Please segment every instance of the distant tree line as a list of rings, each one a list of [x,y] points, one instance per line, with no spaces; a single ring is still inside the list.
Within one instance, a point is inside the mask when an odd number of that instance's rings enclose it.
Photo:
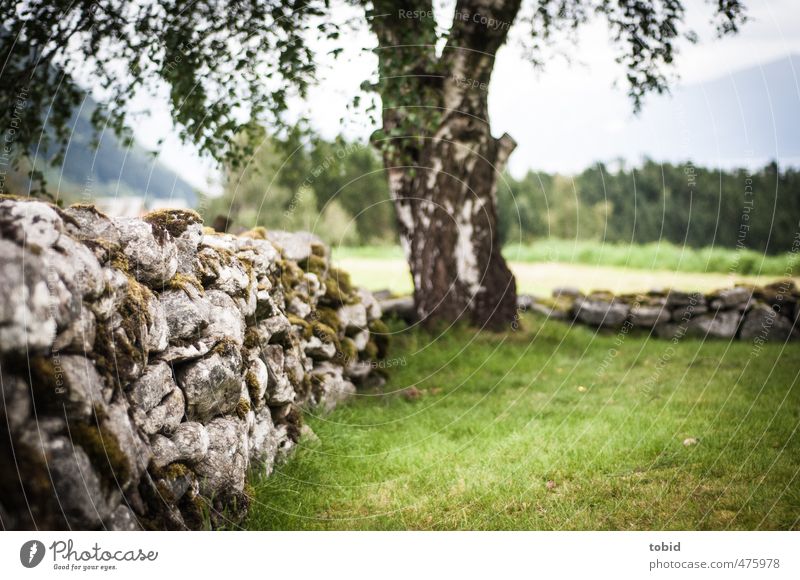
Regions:
[[[800,225],[800,169],[780,169],[774,162],[757,171],[744,170],[722,171],[682,164],[657,163],[648,159],[638,167],[626,167],[619,162],[615,168],[599,163],[574,176],[531,171],[519,181],[507,174],[499,181],[498,194],[499,225],[502,243],[531,243],[543,238],[554,238],[641,244],[663,240],[696,248],[711,246],[747,249],[769,253],[788,252]],[[330,141],[317,136],[306,138],[297,133],[282,141],[264,139],[247,166],[227,172],[223,196],[206,201],[205,212],[209,220],[222,214],[237,226],[313,230],[334,245],[396,244],[398,235],[383,166],[377,154],[366,145],[340,138]]]

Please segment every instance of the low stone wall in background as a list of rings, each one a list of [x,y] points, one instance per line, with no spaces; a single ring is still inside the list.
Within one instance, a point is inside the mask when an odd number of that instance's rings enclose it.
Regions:
[[[606,291],[596,291],[585,295],[575,288],[562,288],[554,290],[552,298],[542,299],[529,296],[520,296],[520,307],[531,309],[549,317],[599,328],[619,329],[625,326],[649,330],[654,337],[669,339],[685,336],[748,340],[756,342],[797,340],[800,336],[800,294],[794,280],[788,279],[761,287],[740,285],[706,294],[673,290],[654,290],[644,294],[615,295]]]
[[[154,212],[139,219],[110,219],[89,205],[59,209],[44,202],[0,197],[0,379],[3,427],[0,431],[0,519],[4,529],[139,529],[180,529],[235,525],[245,515],[249,499],[245,478],[252,469],[267,475],[308,430],[302,423],[301,408],[328,410],[355,392],[357,385],[382,382],[376,361],[385,356],[388,341],[379,306],[369,292],[351,287],[347,275],[330,267],[328,250],[313,234],[252,231],[237,237],[204,229],[197,213],[179,210]]]

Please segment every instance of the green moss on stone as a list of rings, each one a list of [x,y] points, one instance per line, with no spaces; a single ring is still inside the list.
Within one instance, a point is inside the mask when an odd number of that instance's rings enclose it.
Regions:
[[[374,343],[377,349],[377,358],[384,359],[388,354],[390,339],[390,332],[388,327],[381,319],[377,319],[370,322],[368,326],[370,333],[370,341]]]
[[[192,274],[186,274],[178,272],[173,277],[167,284],[168,289],[181,290],[188,294],[189,294],[188,290],[189,286],[193,287],[202,294],[204,292],[204,288],[200,281]]]
[[[101,426],[91,425],[84,423],[73,423],[70,427],[70,434],[73,443],[79,446],[84,450],[94,466],[98,468],[104,476],[108,486],[115,488],[122,483],[128,482],[132,475],[128,459],[121,450],[115,437]]]
[[[337,311],[333,308],[323,306],[319,306],[316,310],[314,315],[315,319],[335,330],[337,333],[342,331],[342,324]]]
[[[192,210],[182,209],[165,209],[153,211],[145,215],[142,219],[151,225],[153,230],[154,235],[161,243],[166,239],[165,232],[169,234],[172,238],[178,238],[187,230],[190,225],[202,224],[202,218],[198,213]]]
[[[239,400],[236,406],[235,411],[236,415],[241,419],[244,419],[247,414],[251,409],[251,404],[246,398],[242,397]]]
[[[294,326],[300,327],[303,336],[306,340],[310,339],[313,333],[313,329],[311,324],[305,320],[294,314],[288,313],[287,317],[290,323]]]

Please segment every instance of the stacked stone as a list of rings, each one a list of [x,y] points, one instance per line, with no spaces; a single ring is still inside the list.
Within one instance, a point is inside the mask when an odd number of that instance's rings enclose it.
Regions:
[[[575,288],[557,288],[550,299],[538,299],[531,297],[521,297],[521,304],[556,319],[573,321],[595,327],[618,329],[625,325],[650,329],[655,337],[668,339],[685,336],[748,340],[760,342],[797,340],[800,336],[800,292],[792,279],[786,279],[762,287],[739,285],[705,294],[697,292],[683,292],[675,290],[654,290],[645,294],[631,294],[615,295],[607,291],[596,291],[585,295]]]
[[[9,428],[0,430],[0,519],[4,528],[75,529],[201,528],[236,524],[247,508],[246,474],[256,468],[265,475],[297,444],[303,431],[301,407],[328,409],[355,392],[356,385],[381,382],[374,362],[385,354],[387,336],[378,304],[369,292],[352,288],[346,274],[331,267],[327,248],[314,235],[253,231],[237,236],[206,230],[196,212],[181,210],[158,211],[139,218],[108,218],[91,206],[79,205],[62,210],[40,201],[0,198],[0,381],[3,415]]]

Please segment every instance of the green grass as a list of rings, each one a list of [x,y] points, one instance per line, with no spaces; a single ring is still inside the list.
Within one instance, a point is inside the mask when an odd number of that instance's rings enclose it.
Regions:
[[[751,344],[685,339],[677,343],[647,339],[647,335],[610,335],[525,314],[522,329],[502,336],[458,328],[439,335],[408,329],[395,336],[390,382],[379,392],[364,393],[327,416],[306,418],[320,440],[304,440],[294,456],[267,479],[254,481],[255,496],[247,528],[260,529],[797,529],[800,525],[800,388],[800,346],[771,344],[756,352]],[[411,401],[400,392],[413,384],[423,395]],[[682,444],[689,437],[699,440],[695,446]]]
[[[606,243],[602,242],[547,239],[524,245],[510,245],[505,247],[503,253],[508,260],[514,262],[555,262],[652,270],[749,275],[783,276],[797,268],[796,257],[789,253],[772,256],[765,256],[752,250],[738,250],[718,247],[701,249],[679,246],[666,242],[638,245]],[[334,254],[336,258],[403,259],[401,248],[394,246],[355,248],[337,248]]]

